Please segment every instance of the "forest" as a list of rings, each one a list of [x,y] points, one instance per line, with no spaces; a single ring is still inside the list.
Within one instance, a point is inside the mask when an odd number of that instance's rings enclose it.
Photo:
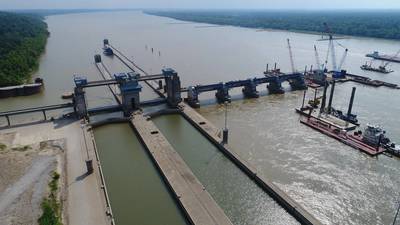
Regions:
[[[43,21],[43,17],[31,14],[19,14],[7,12],[0,12],[0,87],[15,85],[19,85],[28,81],[32,72],[37,69],[39,58],[43,51],[44,51],[49,33],[47,29],[47,24]]]
[[[388,10],[340,11],[291,11],[269,10],[180,10],[169,11],[145,11],[149,14],[173,18],[180,20],[221,25],[228,25],[262,29],[276,29],[293,31],[316,32],[321,33],[325,31],[324,22],[328,24],[332,32],[336,34],[391,39],[400,39],[400,11],[392,10]]]

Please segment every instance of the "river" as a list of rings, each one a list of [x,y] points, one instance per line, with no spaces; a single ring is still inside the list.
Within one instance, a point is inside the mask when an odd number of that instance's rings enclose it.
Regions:
[[[254,29],[226,26],[214,26],[178,21],[172,19],[147,15],[140,12],[100,12],[51,16],[46,18],[51,33],[45,52],[40,61],[40,66],[35,75],[45,79],[45,92],[35,96],[11,98],[0,100],[1,111],[33,106],[59,103],[62,92],[73,90],[73,74],[84,74],[91,80],[100,79],[93,62],[93,55],[100,52],[103,37],[108,38],[113,45],[121,49],[149,72],[157,73],[164,67],[171,67],[178,71],[183,85],[202,84],[260,76],[266,64],[277,62],[284,72],[291,72],[286,38],[291,38],[295,67],[302,71],[305,65],[315,64],[313,45],[317,45],[321,59],[325,58],[327,42],[317,42],[318,35],[280,31],[259,31]],[[242,100],[239,89],[232,91],[234,99],[228,110],[228,126],[230,130],[230,143],[241,156],[255,166],[266,177],[272,180],[325,224],[391,224],[400,192],[400,160],[382,155],[377,158],[370,157],[301,125],[293,109],[301,104],[302,92],[288,92],[283,95],[266,95],[266,87],[258,86],[263,96],[258,99]],[[357,87],[354,110],[363,126],[369,123],[382,125],[393,140],[400,143],[400,129],[398,115],[400,111],[400,91],[384,88],[374,88],[352,83],[338,84],[333,104],[337,108],[346,109],[352,86]],[[400,47],[400,41],[353,37],[338,41],[350,51],[343,67],[352,73],[400,84],[400,64],[390,64],[395,73],[383,74],[362,71],[359,66],[367,60],[364,55],[375,50],[385,53],[395,53]],[[224,108],[215,104],[211,94],[203,94],[199,112],[218,126],[223,127]],[[126,134],[126,125],[115,125],[96,133],[96,139],[101,139],[99,149],[133,146],[128,136],[119,140],[123,144],[113,145],[115,129]],[[114,100],[105,88],[97,88],[88,92],[89,105],[111,104]],[[117,60],[104,59],[105,63],[115,72],[127,71]],[[337,47],[338,60],[345,49]],[[258,224],[253,220],[237,224]],[[163,201],[172,201],[167,195]]]

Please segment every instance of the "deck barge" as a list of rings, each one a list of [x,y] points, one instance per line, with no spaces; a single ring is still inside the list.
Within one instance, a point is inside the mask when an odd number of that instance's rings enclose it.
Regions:
[[[379,80],[373,80],[370,78],[363,76],[352,74],[346,74],[346,78],[342,79],[337,79],[336,82],[344,83],[345,82],[351,81],[369,86],[376,87],[385,87],[395,89],[400,89],[399,85],[398,84],[390,83]]]
[[[312,117],[303,117],[300,121],[301,123],[306,125],[316,130],[345,144],[349,146],[359,150],[371,156],[376,156],[386,151],[386,149],[381,147],[373,147],[363,142],[362,141],[360,136],[353,135],[348,133],[348,132],[338,128],[330,125],[330,124],[316,118]]]

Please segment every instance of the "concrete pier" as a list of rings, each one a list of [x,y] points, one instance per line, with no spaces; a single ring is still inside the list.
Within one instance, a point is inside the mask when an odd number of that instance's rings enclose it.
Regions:
[[[223,211],[214,200],[204,187],[198,180],[183,160],[157,128],[152,121],[143,116],[140,111],[132,116],[131,122],[137,135],[147,150],[158,169],[184,211],[191,224],[200,225],[233,225]]]

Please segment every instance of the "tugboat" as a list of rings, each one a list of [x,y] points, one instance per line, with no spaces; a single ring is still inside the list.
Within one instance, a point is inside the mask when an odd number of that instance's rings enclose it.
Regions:
[[[376,147],[383,147],[389,153],[395,156],[400,157],[400,146],[397,145],[393,142],[387,137],[385,135],[386,133],[381,127],[377,126],[367,125],[367,127],[364,131],[364,134],[360,131],[355,131],[354,136],[359,138],[363,142],[369,145]]]
[[[386,69],[386,66],[372,67],[371,63],[369,66],[367,63],[363,65],[360,68],[363,70],[371,71],[387,74],[393,72],[395,71]]]
[[[386,145],[390,143],[390,139],[385,136],[386,132],[381,128],[378,126],[367,125],[363,134],[361,131],[355,132],[355,136],[360,136],[362,141],[363,142],[369,145],[376,147],[382,145]]]

